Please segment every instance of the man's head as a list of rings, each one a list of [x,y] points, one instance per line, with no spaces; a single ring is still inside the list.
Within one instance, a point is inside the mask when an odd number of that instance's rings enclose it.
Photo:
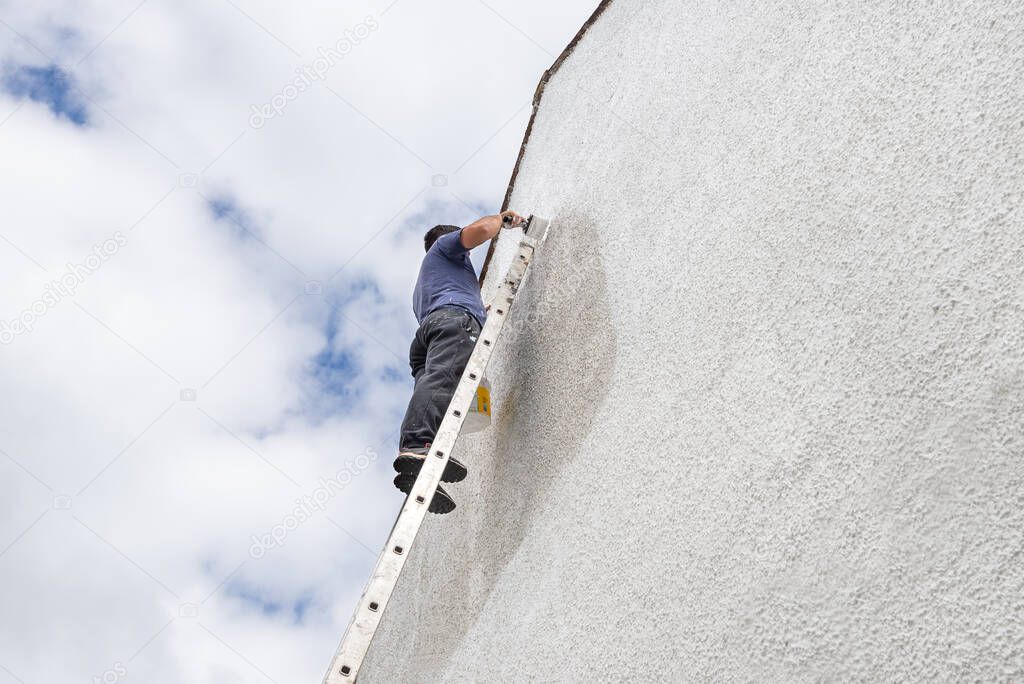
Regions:
[[[437,225],[430,229],[424,236],[424,241],[425,251],[429,251],[431,247],[437,239],[444,235],[460,230],[459,226],[445,225]]]

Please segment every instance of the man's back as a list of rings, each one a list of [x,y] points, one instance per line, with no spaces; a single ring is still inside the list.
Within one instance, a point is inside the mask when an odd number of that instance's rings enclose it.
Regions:
[[[463,245],[460,238],[462,231],[455,231],[439,237],[424,256],[413,295],[413,308],[418,322],[422,323],[427,315],[441,307],[452,305],[466,308],[482,326],[486,316],[476,274],[469,257],[470,250]]]

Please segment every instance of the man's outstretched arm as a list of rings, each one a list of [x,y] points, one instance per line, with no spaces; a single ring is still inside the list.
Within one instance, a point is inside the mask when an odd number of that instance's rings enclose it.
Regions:
[[[510,216],[512,220],[508,227],[525,225],[526,219],[512,211],[507,211],[502,214],[483,217],[463,228],[460,237],[460,241],[465,248],[472,249],[495,237],[503,226],[503,217]]]

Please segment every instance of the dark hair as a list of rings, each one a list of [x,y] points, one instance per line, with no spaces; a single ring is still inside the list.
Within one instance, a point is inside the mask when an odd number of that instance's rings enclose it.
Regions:
[[[424,236],[424,243],[425,251],[429,251],[431,247],[438,238],[444,235],[460,230],[459,226],[447,225],[436,225],[428,231]]]

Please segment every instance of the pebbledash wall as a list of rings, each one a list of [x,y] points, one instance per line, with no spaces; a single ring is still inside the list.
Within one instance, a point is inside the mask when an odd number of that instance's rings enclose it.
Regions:
[[[460,507],[425,523],[362,676],[365,682],[564,681],[833,681],[1018,680],[1024,677],[1024,7],[1012,0],[964,3],[842,2],[701,2],[613,0],[546,83],[510,196],[511,207],[555,219],[489,371],[497,398],[493,428],[463,440],[457,455],[471,467],[467,482],[449,487]],[[489,270],[504,268],[499,248]]]

